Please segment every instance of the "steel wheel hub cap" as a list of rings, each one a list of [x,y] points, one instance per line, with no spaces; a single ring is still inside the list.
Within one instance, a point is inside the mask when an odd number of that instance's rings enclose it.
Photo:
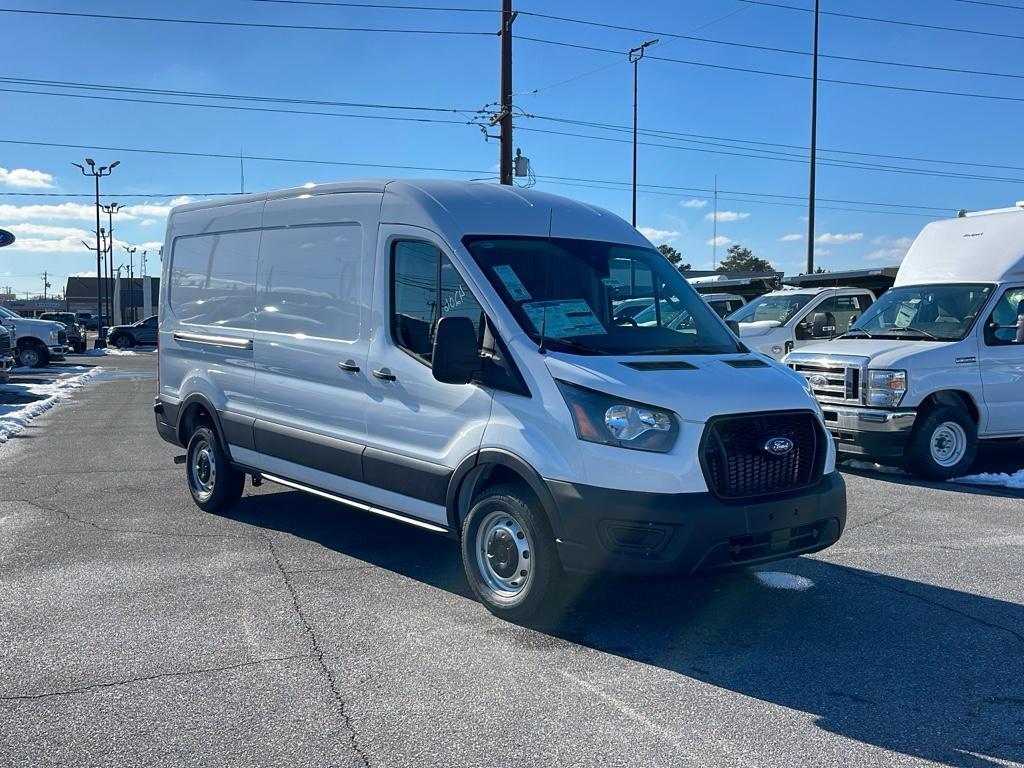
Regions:
[[[516,596],[526,589],[532,577],[531,544],[525,530],[514,518],[502,512],[491,512],[483,521],[478,529],[476,540],[477,565],[484,582],[491,591],[500,596],[508,598]]]
[[[946,467],[954,466],[964,457],[967,447],[967,437],[963,428],[955,422],[944,422],[933,432],[931,443],[931,452],[933,460],[941,466]]]
[[[214,489],[216,477],[216,461],[212,450],[209,444],[204,441],[197,446],[191,468],[191,477],[194,488],[201,499],[205,500],[211,496]]]

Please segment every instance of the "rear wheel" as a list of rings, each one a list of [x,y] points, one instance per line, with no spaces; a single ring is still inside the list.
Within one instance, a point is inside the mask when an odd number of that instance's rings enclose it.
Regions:
[[[950,406],[940,406],[932,410],[916,423],[906,450],[906,469],[929,479],[942,481],[965,474],[973,462],[977,451],[977,428],[973,420],[964,410]]]
[[[114,346],[119,349],[127,349],[134,346],[134,340],[127,334],[117,334],[112,341]]]
[[[230,508],[240,499],[244,485],[244,475],[233,467],[211,427],[202,423],[193,432],[188,444],[186,460],[186,468],[188,487],[196,505],[205,511],[214,512]]]
[[[462,553],[464,567],[469,585],[480,601],[495,615],[511,621],[522,621],[546,612],[555,605],[555,582],[561,570],[555,547],[555,540],[546,517],[525,487],[520,485],[500,485],[486,490],[475,498],[462,527]]]
[[[49,364],[50,358],[49,351],[37,342],[31,342],[21,346],[18,350],[18,363],[20,367],[37,368],[41,368]]]

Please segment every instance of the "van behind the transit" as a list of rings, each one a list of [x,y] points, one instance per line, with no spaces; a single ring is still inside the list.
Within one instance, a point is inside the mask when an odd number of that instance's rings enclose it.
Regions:
[[[540,192],[480,183],[445,181],[359,181],[305,187],[180,206],[169,216],[161,285],[157,426],[164,439],[185,447],[188,488],[199,507],[213,512],[239,502],[246,474],[345,504],[338,514],[375,514],[460,539],[467,580],[480,600],[497,615],[520,620],[558,601],[565,572],[692,573],[750,565],[823,549],[839,539],[846,517],[845,487],[835,468],[835,449],[804,379],[783,366],[750,352],[662,255],[634,229],[607,210]],[[638,300],[648,300],[655,317],[641,324],[633,318]]]

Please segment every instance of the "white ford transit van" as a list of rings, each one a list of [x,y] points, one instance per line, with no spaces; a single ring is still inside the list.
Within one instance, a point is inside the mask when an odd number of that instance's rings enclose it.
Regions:
[[[1024,208],[1018,207],[969,214],[928,224],[914,241],[899,269],[894,286],[880,297],[841,339],[796,350],[786,358],[788,364],[807,378],[824,410],[825,419],[842,452],[902,466],[928,478],[942,480],[964,474],[973,462],[978,440],[1024,437]]]
[[[663,256],[623,220],[605,210],[532,190],[453,181],[363,181],[314,186],[177,207],[169,216],[161,286],[157,427],[164,439],[187,448],[186,481],[196,504],[209,511],[238,502],[246,475],[314,493],[347,506],[460,539],[468,582],[490,611],[514,619],[524,618],[558,595],[558,576],[567,571],[697,572],[751,564],[823,549],[839,539],[846,517],[845,487],[834,466],[834,447],[805,381],[785,367],[751,354]],[[673,309],[644,326],[613,310],[634,297]],[[692,320],[666,327],[682,311]]]

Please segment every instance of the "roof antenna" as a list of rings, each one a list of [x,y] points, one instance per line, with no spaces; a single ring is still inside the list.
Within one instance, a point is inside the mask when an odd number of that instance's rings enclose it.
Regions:
[[[548,247],[546,251],[544,282],[544,299],[540,339],[538,351],[542,354],[546,354],[547,350],[545,345],[546,333],[546,319],[550,289],[550,262],[552,245],[553,215],[553,208],[549,210],[549,220]]]

